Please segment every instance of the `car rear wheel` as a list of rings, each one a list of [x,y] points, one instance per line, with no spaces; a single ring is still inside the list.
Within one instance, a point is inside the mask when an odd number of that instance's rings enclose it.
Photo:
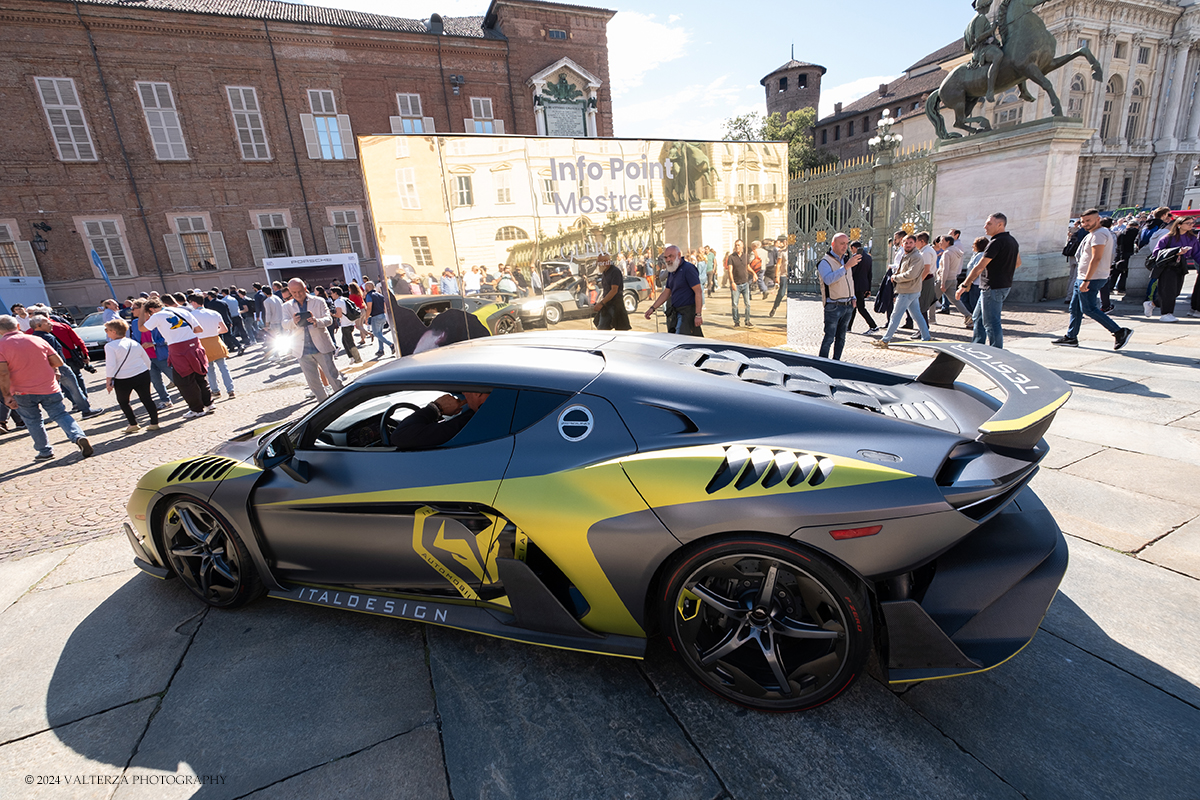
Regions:
[[[625,292],[623,295],[623,301],[626,312],[631,314],[636,313],[638,303],[638,299],[635,293],[629,292]]]
[[[209,605],[220,608],[237,608],[263,595],[264,588],[247,550],[230,525],[206,504],[192,498],[179,497],[170,501],[161,518],[162,540],[169,565],[193,594]]]
[[[544,311],[546,322],[550,324],[557,324],[562,320],[563,312],[561,307],[555,304],[548,304]]]
[[[802,711],[828,702],[849,687],[861,673],[873,643],[871,614],[865,588],[831,561],[788,543],[759,537],[741,536],[718,541],[692,551],[667,570],[667,583],[660,597],[660,621],[672,647],[695,678],[715,693],[742,706],[769,711]]]
[[[497,321],[494,335],[505,335],[515,332],[517,325],[516,320],[510,316],[504,316]]]

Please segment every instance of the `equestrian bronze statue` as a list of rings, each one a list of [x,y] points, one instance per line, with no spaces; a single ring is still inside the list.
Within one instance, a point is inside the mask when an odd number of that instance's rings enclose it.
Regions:
[[[1056,40],[1033,9],[1047,0],[1003,0],[998,9],[994,26],[986,15],[992,0],[975,0],[973,5],[978,13],[966,30],[963,46],[973,55],[971,60],[954,68],[926,101],[926,113],[940,139],[960,138],[964,134],[948,131],[940,110],[941,106],[953,110],[955,116],[954,127],[972,134],[992,130],[991,122],[985,116],[972,116],[975,104],[1018,86],[1021,99],[1029,103],[1034,99],[1026,91],[1026,81],[1032,81],[1042,88],[1050,99],[1053,116],[1063,116],[1061,103],[1047,74],[1078,58],[1085,58],[1091,65],[1093,79],[1101,82],[1103,73],[1100,63],[1086,45],[1063,56],[1055,56]]]

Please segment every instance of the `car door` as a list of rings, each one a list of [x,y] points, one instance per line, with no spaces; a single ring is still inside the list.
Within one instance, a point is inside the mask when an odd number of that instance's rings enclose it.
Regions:
[[[495,581],[493,545],[502,522],[490,512],[514,445],[509,430],[515,391],[496,390],[454,440],[439,448],[406,452],[378,443],[379,418],[398,402],[420,407],[443,393],[442,388],[367,386],[338,396],[308,420],[298,438],[292,471],[308,479],[304,483],[281,469],[269,470],[251,495],[253,511],[275,573],[283,582],[374,587],[476,599],[480,584]]]

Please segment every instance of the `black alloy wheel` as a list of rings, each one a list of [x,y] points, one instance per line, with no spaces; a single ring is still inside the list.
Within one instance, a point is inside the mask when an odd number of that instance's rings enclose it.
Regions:
[[[162,540],[169,565],[193,594],[210,606],[221,608],[235,608],[254,600],[265,591],[247,549],[228,524],[212,509],[205,504],[191,498],[176,498],[169,503],[162,516]]]
[[[667,570],[665,591],[660,595],[660,621],[673,649],[680,655],[690,672],[706,687],[730,701],[755,709],[780,712],[805,710],[823,704],[847,689],[860,675],[873,643],[871,612],[864,586],[830,561],[785,542],[755,537],[736,537],[694,550]]]
[[[494,335],[504,335],[514,333],[517,327],[515,318],[506,314],[500,318],[496,323]]]

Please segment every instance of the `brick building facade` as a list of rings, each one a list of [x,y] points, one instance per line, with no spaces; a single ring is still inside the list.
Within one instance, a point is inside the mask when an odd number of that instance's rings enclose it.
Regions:
[[[6,108],[0,124],[0,274],[42,277],[52,302],[86,309],[110,294],[88,256],[96,248],[120,297],[151,289],[243,285],[263,278],[262,257],[358,252],[366,274],[378,273],[378,258],[353,136],[389,132],[428,132],[536,135],[545,128],[541,90],[560,75],[586,88],[578,105],[580,135],[612,136],[606,28],[613,11],[532,0],[493,0],[484,16],[414,20],[262,0],[9,0],[0,11],[0,93]]]

